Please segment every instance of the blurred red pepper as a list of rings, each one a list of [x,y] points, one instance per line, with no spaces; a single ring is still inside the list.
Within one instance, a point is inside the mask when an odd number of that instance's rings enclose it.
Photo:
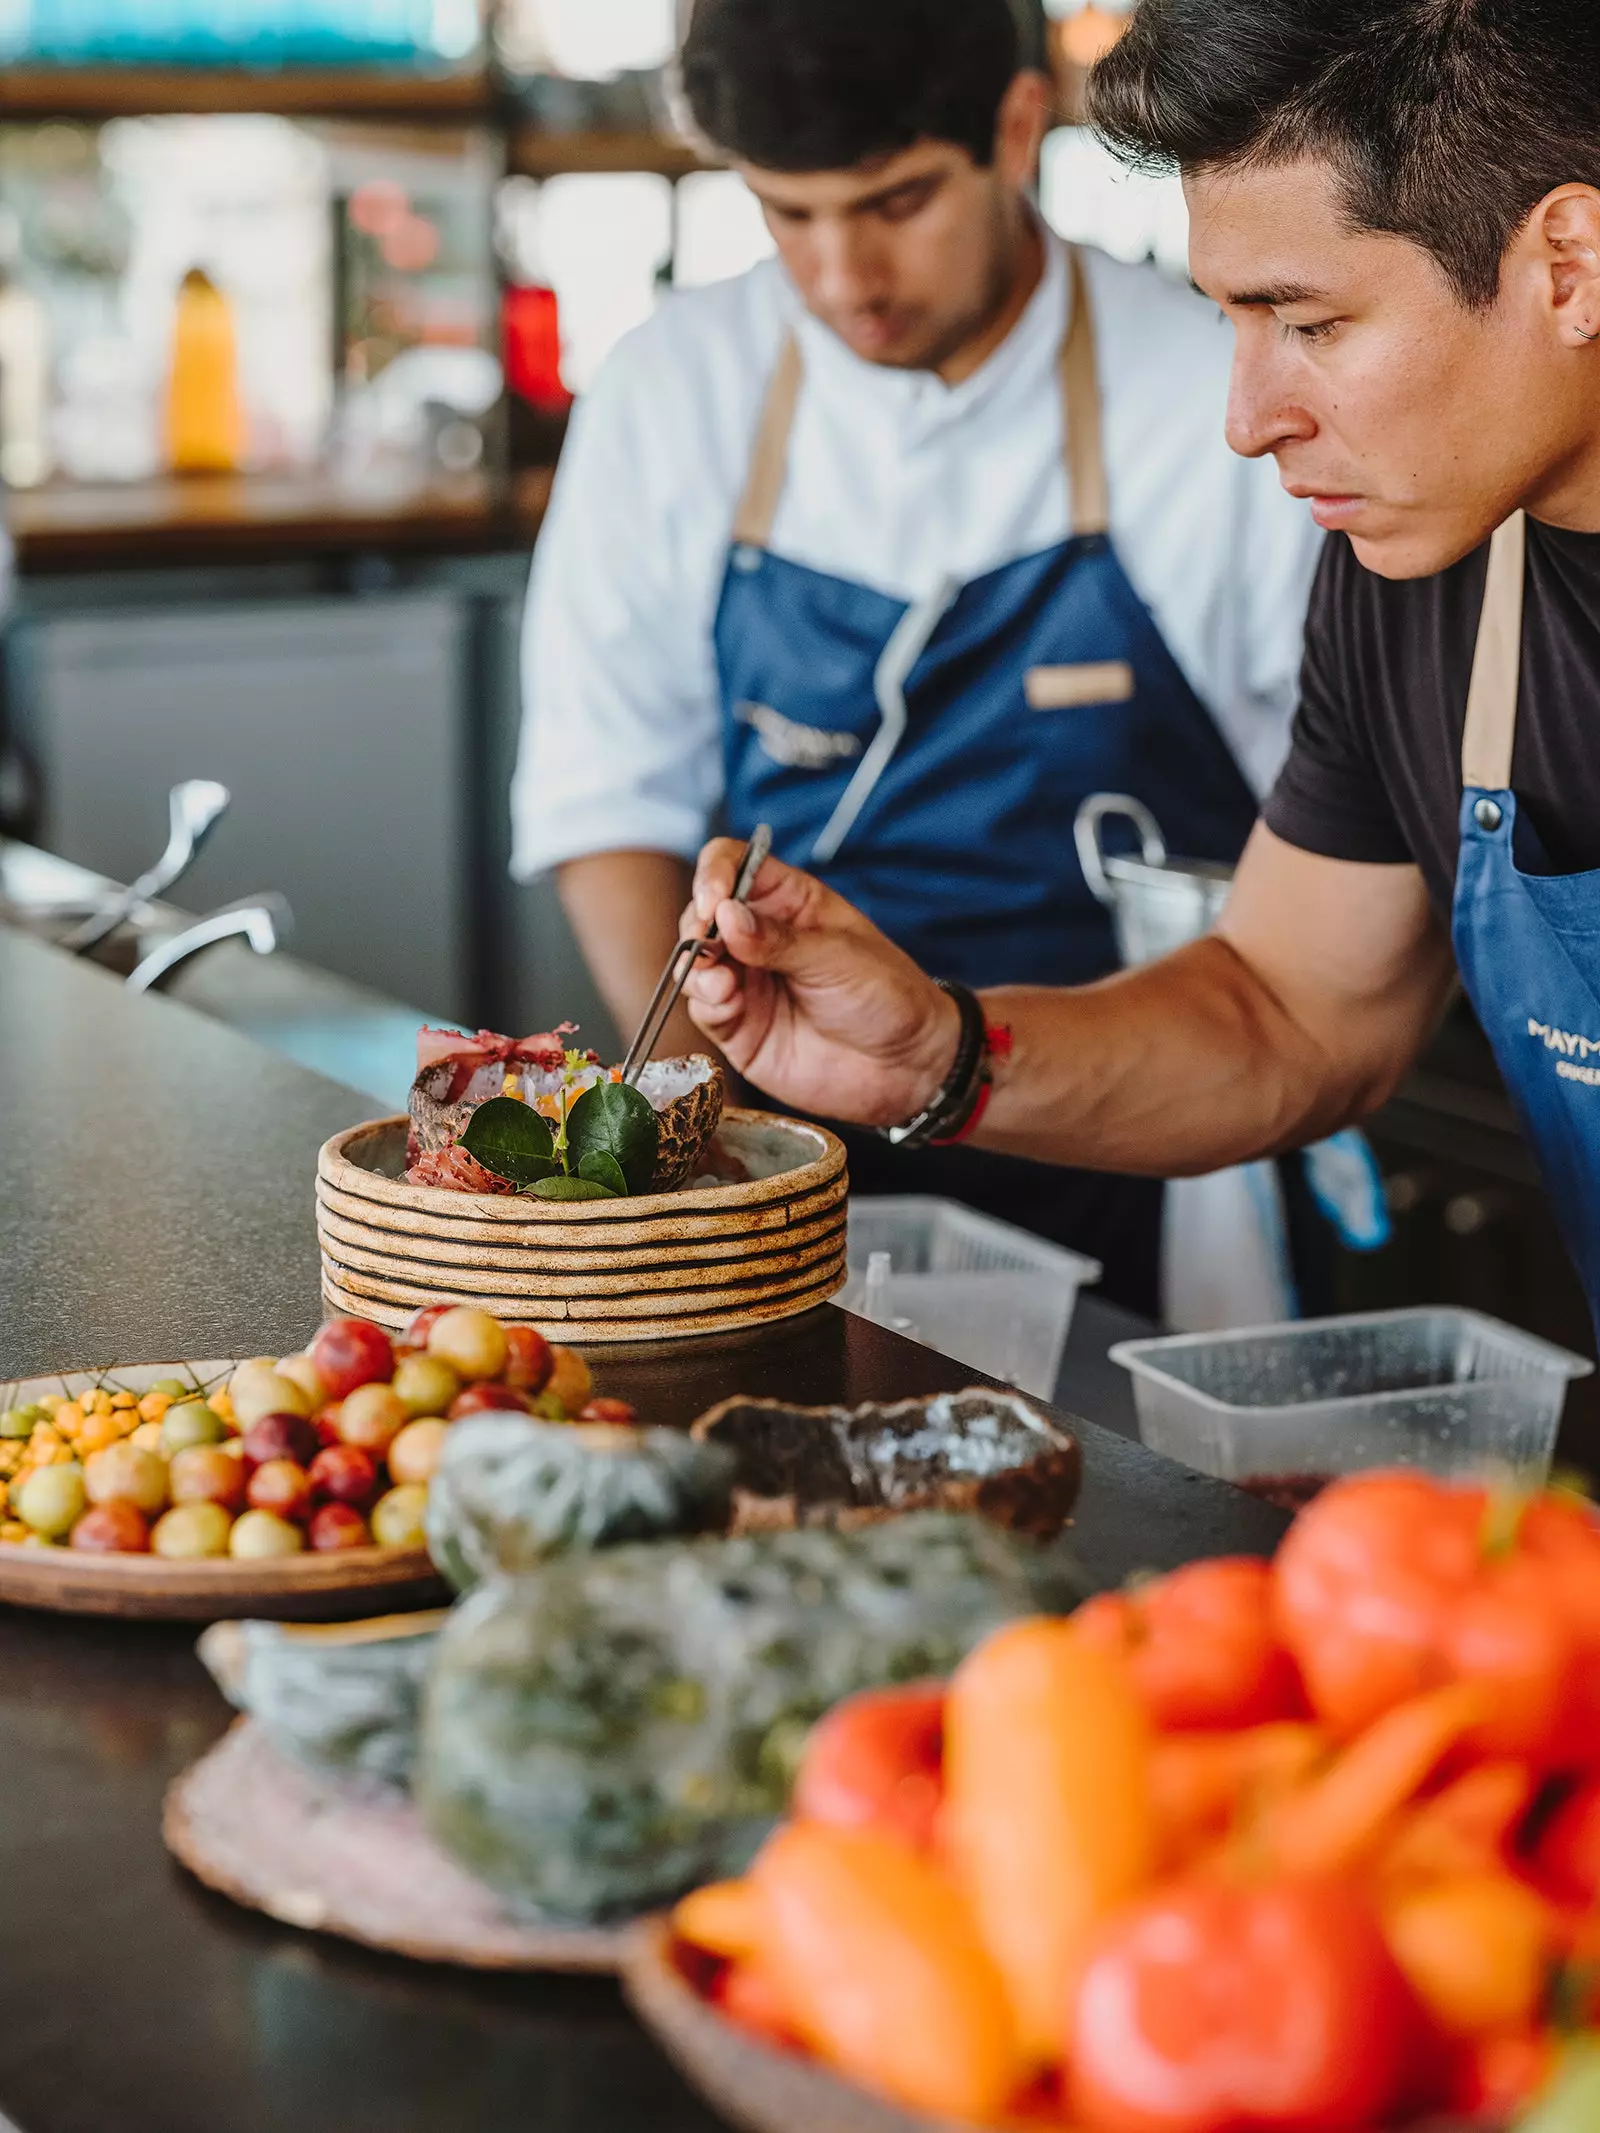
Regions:
[[[1093,1598],[1073,1617],[1080,1633],[1125,1656],[1137,1688],[1155,1724],[1163,1730],[1220,1730],[1255,1726],[1306,1717],[1307,1704],[1294,1662],[1280,1639],[1273,1613],[1274,1582],[1270,1564],[1250,1558],[1229,1558],[1198,1563],[1128,1591]]]
[[[1122,1911],[1099,1938],[1074,1994],[1069,2029],[1069,2101],[1072,2121],[1105,2133],[1350,2133],[1383,2123],[1405,2093],[1408,2051],[1421,2023],[1371,1912],[1343,1885],[1313,1880],[1243,1886],[1215,1880],[1172,1887]]]
[[[798,1819],[844,1829],[876,1829],[897,1834],[922,1849],[932,1844],[941,1803],[945,1689],[943,1683],[922,1683],[857,1695],[840,1704],[814,1727],[806,1743],[794,1791],[793,1811]]]

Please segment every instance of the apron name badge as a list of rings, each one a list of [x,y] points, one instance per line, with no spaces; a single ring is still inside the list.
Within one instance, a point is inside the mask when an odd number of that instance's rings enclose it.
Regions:
[[[862,741],[848,732],[834,732],[790,720],[768,705],[749,701],[738,703],[736,717],[754,730],[764,752],[781,767],[822,772],[840,762],[852,760],[861,755]]]

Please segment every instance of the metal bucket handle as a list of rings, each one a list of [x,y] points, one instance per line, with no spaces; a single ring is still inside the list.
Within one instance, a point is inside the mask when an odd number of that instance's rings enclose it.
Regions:
[[[1077,851],[1085,880],[1095,898],[1108,908],[1116,903],[1116,892],[1106,872],[1105,855],[1101,840],[1102,826],[1107,819],[1120,817],[1132,823],[1140,835],[1144,862],[1154,866],[1163,865],[1169,857],[1165,841],[1154,815],[1138,800],[1130,795],[1104,794],[1089,797],[1079,809],[1074,832]]]

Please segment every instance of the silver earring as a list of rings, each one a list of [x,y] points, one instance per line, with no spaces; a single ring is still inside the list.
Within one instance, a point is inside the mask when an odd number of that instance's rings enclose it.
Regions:
[[[1600,340],[1600,332],[1589,333],[1579,328],[1575,330],[1580,338],[1587,343],[1592,343]]]

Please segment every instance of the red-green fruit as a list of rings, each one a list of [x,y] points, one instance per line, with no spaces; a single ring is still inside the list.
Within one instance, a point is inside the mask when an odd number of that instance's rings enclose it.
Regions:
[[[233,1523],[228,1512],[219,1505],[207,1502],[185,1504],[168,1511],[156,1524],[150,1538],[151,1549],[157,1555],[170,1560],[195,1560],[219,1557],[228,1554],[230,1533]]]
[[[63,1541],[87,1509],[88,1499],[83,1469],[74,1463],[35,1468],[21,1483],[13,1486],[12,1503],[16,1515],[46,1540]]]
[[[361,1386],[389,1381],[394,1369],[393,1345],[383,1328],[351,1317],[331,1321],[320,1330],[309,1352],[330,1399],[341,1400]]]
[[[459,1421],[477,1413],[503,1411],[530,1414],[533,1408],[530,1398],[508,1386],[490,1383],[474,1385],[463,1392],[451,1404],[448,1410],[448,1420]]]
[[[501,1375],[506,1384],[531,1394],[537,1394],[546,1388],[555,1366],[555,1357],[550,1343],[534,1328],[518,1326],[504,1328],[508,1350],[507,1360]]]
[[[255,1509],[246,1512],[233,1527],[227,1550],[236,1560],[265,1560],[293,1556],[304,1551],[304,1537],[300,1529],[267,1510]]]
[[[251,1508],[268,1511],[287,1521],[296,1521],[310,1512],[312,1498],[312,1483],[307,1469],[292,1461],[279,1458],[257,1467],[249,1479],[247,1495]]]
[[[444,1415],[461,1390],[461,1378],[452,1366],[441,1358],[420,1354],[402,1360],[397,1366],[392,1388],[412,1418]]]
[[[424,1308],[417,1312],[402,1336],[402,1345],[415,1352],[426,1352],[433,1326],[455,1306],[447,1303]]]
[[[196,1444],[217,1444],[230,1435],[227,1424],[204,1402],[192,1401],[168,1409],[160,1424],[162,1448],[169,1458],[181,1450]]]
[[[507,1362],[508,1350],[506,1331],[490,1314],[470,1306],[456,1306],[445,1312],[429,1330],[428,1352],[451,1364],[467,1380],[487,1380],[497,1377]]]
[[[335,1405],[324,1409],[315,1419],[314,1424],[319,1446],[326,1448],[342,1443],[338,1428],[339,1406]]]
[[[310,1548],[316,1552],[339,1552],[371,1546],[371,1539],[366,1522],[359,1511],[347,1503],[329,1501],[315,1513],[308,1530]]]
[[[582,1356],[570,1348],[558,1345],[553,1351],[555,1367],[545,1391],[555,1395],[568,1414],[578,1414],[594,1395],[593,1377],[588,1365]]]
[[[449,1434],[448,1424],[437,1418],[424,1418],[409,1424],[391,1444],[388,1454],[389,1471],[395,1484],[428,1484],[436,1470]]]
[[[309,1415],[316,1404],[315,1398],[297,1380],[275,1371],[245,1375],[236,1371],[231,1391],[234,1421],[242,1432],[266,1415],[281,1412]]]
[[[335,1443],[317,1454],[309,1469],[314,1495],[321,1501],[337,1502],[362,1511],[372,1502],[382,1484],[378,1461],[371,1453],[354,1446]]]
[[[585,1424],[598,1424],[625,1427],[635,1427],[638,1421],[637,1411],[628,1403],[613,1398],[599,1397],[588,1402],[578,1415],[578,1420]]]
[[[70,1545],[75,1550],[97,1553],[145,1553],[150,1549],[149,1531],[145,1518],[135,1505],[125,1500],[106,1501],[87,1511],[71,1530]]]
[[[213,1502],[230,1511],[237,1511],[243,1506],[246,1494],[247,1474],[244,1460],[220,1447],[194,1446],[176,1454],[170,1464],[170,1487],[173,1503]]]
[[[283,1358],[278,1367],[278,1374],[296,1384],[307,1397],[310,1411],[314,1412],[325,1404],[329,1397],[328,1390],[310,1354],[306,1352]]]
[[[320,1441],[315,1426],[308,1418],[292,1413],[281,1412],[264,1416],[245,1432],[243,1440],[243,1455],[246,1465],[252,1469],[276,1460],[289,1460],[304,1466],[316,1455]]]
[[[388,1385],[369,1384],[360,1388],[342,1402],[338,1419],[338,1428],[342,1442],[381,1455],[410,1418],[404,1405]]]
[[[127,1502],[145,1516],[155,1515],[167,1505],[169,1485],[169,1462],[152,1450],[124,1441],[92,1454],[85,1465],[85,1479],[89,1501],[97,1506],[117,1501]]]
[[[428,1492],[422,1485],[402,1485],[391,1490],[376,1504],[370,1517],[373,1540],[381,1547],[393,1549],[420,1549],[426,1546],[424,1524]]]

